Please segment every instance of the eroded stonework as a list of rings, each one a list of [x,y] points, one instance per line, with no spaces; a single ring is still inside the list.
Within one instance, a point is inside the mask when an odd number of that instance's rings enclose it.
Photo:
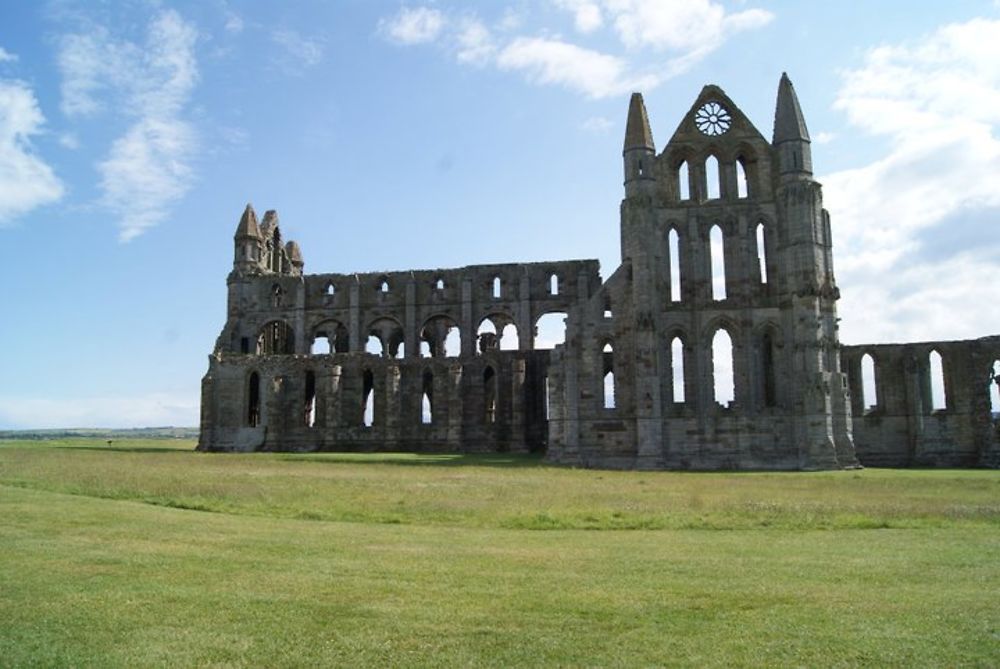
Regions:
[[[228,278],[228,314],[202,383],[201,450],[544,452],[549,462],[578,466],[662,469],[823,469],[873,465],[998,465],[997,439],[988,397],[1000,348],[996,340],[844,348],[838,341],[830,225],[819,184],[813,179],[808,131],[791,83],[784,75],[779,85],[772,142],[767,141],[719,87],[705,86],[663,151],[657,155],[641,95],[631,97],[624,150],[625,198],[621,205],[621,265],[603,282],[596,259],[377,273],[304,275],[301,251],[293,241],[283,245],[276,213],[267,212],[261,222],[248,204],[236,231],[234,267]],[[933,349],[943,357],[948,406],[928,408],[929,374],[920,361]],[[565,342],[548,351],[536,349],[536,326],[542,315],[565,313]],[[860,357],[878,356],[880,404],[860,407]],[[731,399],[724,391],[731,368]]]

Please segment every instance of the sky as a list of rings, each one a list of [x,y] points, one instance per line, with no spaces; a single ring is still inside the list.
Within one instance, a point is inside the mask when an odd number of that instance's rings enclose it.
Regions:
[[[629,94],[641,90],[660,149],[706,83],[719,85],[767,138],[771,135],[777,83],[786,70],[794,83],[812,137],[814,169],[832,218],[842,340],[846,344],[971,338],[1000,333],[1000,134],[1000,3],[987,1],[806,2],[769,0],[590,0],[254,2],[0,1],[0,278],[4,279],[0,365],[0,429],[197,425],[200,379],[225,318],[226,276],[231,268],[232,236],[245,205],[278,210],[284,237],[300,243],[308,273],[464,266],[481,263],[598,258],[605,278],[619,265],[618,206],[623,195],[621,151]]]

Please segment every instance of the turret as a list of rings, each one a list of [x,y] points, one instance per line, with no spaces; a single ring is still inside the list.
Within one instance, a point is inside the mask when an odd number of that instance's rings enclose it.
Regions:
[[[655,156],[655,148],[643,99],[641,93],[633,93],[630,100],[623,152],[626,197],[632,197],[639,194],[652,192],[655,182],[653,167]]]
[[[285,247],[286,254],[293,269],[293,274],[301,275],[304,267],[304,263],[299,245],[294,241],[289,241]]]
[[[779,85],[774,122],[773,145],[778,152],[779,172],[782,180],[799,179],[807,179],[812,177],[812,166],[810,140],[802,112],[793,86],[786,73],[783,73]]]
[[[257,267],[260,257],[260,249],[263,238],[258,224],[256,215],[252,205],[248,203],[241,218],[234,236],[234,267],[240,270],[249,271]]]

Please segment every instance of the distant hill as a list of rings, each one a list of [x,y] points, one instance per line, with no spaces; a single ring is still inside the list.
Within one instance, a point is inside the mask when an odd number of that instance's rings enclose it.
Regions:
[[[104,428],[64,428],[33,430],[0,430],[0,439],[34,439],[38,440],[71,438],[75,437],[86,438],[119,439],[139,438],[148,439],[197,439],[200,430],[195,427],[148,427],[146,428],[116,429]]]

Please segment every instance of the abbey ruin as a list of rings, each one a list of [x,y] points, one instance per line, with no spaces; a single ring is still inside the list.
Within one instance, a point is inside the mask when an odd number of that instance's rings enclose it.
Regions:
[[[784,75],[779,83],[772,141],[767,141],[720,88],[706,85],[660,154],[656,151],[642,98],[634,93],[629,106],[623,155],[625,197],[621,204],[621,265],[604,281],[596,259],[357,274],[306,274],[299,245],[283,241],[275,211],[259,219],[248,204],[236,230],[234,266],[228,278],[228,314],[202,383],[200,450],[511,452],[544,452],[548,462],[587,467],[663,469],[827,469],[859,466],[999,466],[1000,451],[989,395],[1000,371],[1000,339],[843,347],[839,341],[830,221],[813,175],[809,134],[791,82]],[[552,313],[565,314],[565,341],[550,350],[536,348],[538,319]],[[866,394],[863,368],[872,380]]]

